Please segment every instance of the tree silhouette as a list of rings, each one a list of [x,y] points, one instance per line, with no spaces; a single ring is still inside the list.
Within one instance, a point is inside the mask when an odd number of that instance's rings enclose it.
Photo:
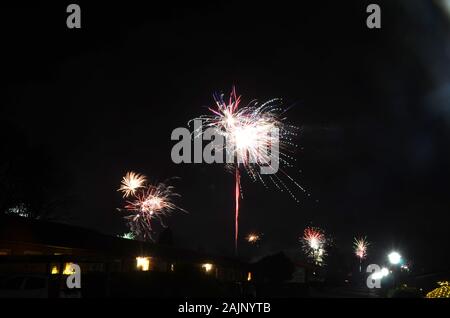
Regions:
[[[61,169],[56,165],[50,149],[44,146],[32,146],[26,138],[17,130],[15,126],[7,122],[0,122],[0,134],[1,138],[0,149],[1,156],[0,157],[0,213],[5,214],[15,214],[21,216],[35,218],[54,218],[55,209],[64,201],[64,178],[61,177],[62,173]]]

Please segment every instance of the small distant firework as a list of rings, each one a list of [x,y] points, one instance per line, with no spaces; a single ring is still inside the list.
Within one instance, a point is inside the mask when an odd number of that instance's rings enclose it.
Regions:
[[[367,256],[367,249],[369,244],[366,238],[367,237],[361,237],[359,238],[355,238],[354,241],[354,247],[355,255],[358,257],[359,261],[359,269],[361,273],[362,271],[362,260],[366,258]]]
[[[133,240],[135,239],[135,235],[131,232],[127,232],[129,233],[125,233],[122,235],[116,235],[119,237],[125,239]]]
[[[272,99],[259,105],[256,100],[245,106],[240,108],[241,96],[237,95],[234,87],[227,101],[223,94],[214,94],[216,108],[209,108],[212,114],[197,118],[205,122],[207,128],[211,127],[216,129],[226,140],[227,145],[224,147],[229,157],[238,158],[237,163],[228,163],[228,168],[235,174],[235,189],[234,193],[235,205],[235,250],[237,254],[237,246],[239,230],[239,200],[242,195],[240,167],[247,173],[253,181],[260,181],[267,186],[260,171],[261,167],[269,167],[275,171],[274,166],[278,167],[280,163],[292,168],[293,158],[291,154],[296,146],[293,142],[293,138],[297,133],[298,127],[286,124],[283,110],[279,99]],[[296,196],[281,178],[276,174],[269,174],[268,178],[280,191],[286,191],[298,202]],[[303,191],[306,191],[292,178],[282,168],[276,169]],[[269,156],[266,150],[274,144],[279,145],[273,156]],[[196,139],[201,135],[202,131],[194,131]],[[272,131],[278,131],[279,135],[274,135]]]
[[[309,227],[305,229],[303,237],[303,240],[307,248],[315,249],[319,249],[321,245],[325,244],[325,236],[322,230],[318,228]]]
[[[248,243],[253,244],[257,244],[261,239],[261,235],[260,235],[256,233],[251,233],[247,235],[246,240]]]
[[[135,237],[143,238],[145,240],[152,239],[152,222],[155,218],[164,226],[162,217],[167,215],[175,211],[185,211],[173,203],[171,199],[181,196],[174,192],[174,187],[164,183],[160,183],[153,185],[146,183],[147,177],[129,171],[123,179],[121,188],[119,190],[125,192],[127,200],[124,210],[131,214],[125,216],[131,231]]]
[[[123,197],[125,198],[135,194],[137,190],[144,187],[146,182],[147,181],[145,176],[133,172],[129,172],[123,177],[120,188],[117,190],[123,192]]]
[[[369,244],[365,236],[360,238],[355,238],[354,241],[354,245],[355,255],[361,260],[365,259],[367,256],[367,249]]]
[[[302,248],[306,256],[313,260],[315,264],[320,266],[323,265],[325,255],[327,255],[326,250],[327,240],[324,232],[322,229],[314,227],[309,227],[304,230],[303,236],[301,239],[302,244]]]

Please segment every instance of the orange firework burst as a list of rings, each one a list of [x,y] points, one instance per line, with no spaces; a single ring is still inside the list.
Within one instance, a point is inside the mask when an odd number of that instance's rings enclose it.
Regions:
[[[255,244],[259,242],[261,240],[261,236],[259,234],[255,233],[251,233],[247,235],[246,240],[247,242],[251,244]]]
[[[125,198],[135,194],[137,190],[144,187],[146,182],[147,181],[145,176],[133,172],[129,172],[123,177],[120,188],[116,191],[120,191],[123,192],[123,197]]]

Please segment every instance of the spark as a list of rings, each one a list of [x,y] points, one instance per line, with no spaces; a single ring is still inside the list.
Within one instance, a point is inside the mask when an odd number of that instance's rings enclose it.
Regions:
[[[123,197],[125,198],[135,194],[136,192],[139,188],[143,188],[146,182],[146,177],[142,175],[133,172],[129,172],[123,177],[120,188],[117,190],[123,192]]]

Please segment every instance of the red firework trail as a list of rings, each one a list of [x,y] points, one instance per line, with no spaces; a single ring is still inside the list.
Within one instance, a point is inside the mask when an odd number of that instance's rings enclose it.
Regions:
[[[240,179],[239,170],[240,169],[236,168],[235,173],[235,253],[237,256],[237,246],[239,230],[239,206],[240,186]]]

